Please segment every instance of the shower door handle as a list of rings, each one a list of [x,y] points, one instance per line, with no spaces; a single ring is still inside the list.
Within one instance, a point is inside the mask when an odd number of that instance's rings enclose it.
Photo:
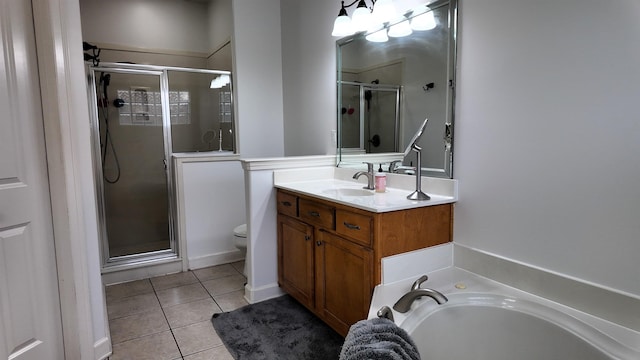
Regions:
[[[168,168],[167,165],[167,163],[166,159],[163,159],[163,164],[165,172]]]

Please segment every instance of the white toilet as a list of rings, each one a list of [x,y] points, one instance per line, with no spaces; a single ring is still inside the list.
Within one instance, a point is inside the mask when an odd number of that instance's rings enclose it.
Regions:
[[[247,224],[243,224],[238,226],[233,229],[233,240],[235,245],[241,252],[245,258],[245,262],[243,272],[244,276],[247,276],[247,270],[246,272],[247,266],[246,256],[247,246]]]

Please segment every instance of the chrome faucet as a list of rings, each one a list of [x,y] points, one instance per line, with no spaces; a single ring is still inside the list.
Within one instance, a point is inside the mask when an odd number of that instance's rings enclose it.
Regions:
[[[415,281],[412,285],[411,290],[415,290],[419,289],[421,284],[429,279],[427,275],[423,275]]]
[[[410,291],[404,295],[394,304],[393,309],[401,313],[405,313],[409,311],[413,302],[417,299],[421,297],[426,296],[430,297],[435,300],[439,304],[447,303],[448,299],[443,294],[437,291],[432,289],[428,289],[418,288]]]
[[[373,190],[375,189],[374,184],[374,174],[373,163],[363,162],[368,165],[368,170],[367,172],[363,171],[359,171],[357,172],[353,175],[353,179],[357,179],[364,174],[367,178],[368,182],[367,181],[367,186],[364,186],[363,189]]]
[[[388,172],[391,173],[395,173],[397,170],[398,165],[396,164],[402,164],[402,160],[394,160],[395,161],[391,161],[389,164]]]

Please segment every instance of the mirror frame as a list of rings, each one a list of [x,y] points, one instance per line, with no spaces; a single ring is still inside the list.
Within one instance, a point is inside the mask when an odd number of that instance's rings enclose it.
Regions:
[[[457,82],[457,38],[458,16],[458,0],[437,0],[435,1],[428,1],[423,4],[435,8],[449,5],[447,21],[449,30],[448,37],[449,47],[448,45],[447,77],[449,81],[446,109],[445,132],[443,139],[446,144],[443,154],[443,166],[439,168],[422,168],[422,175],[444,178],[453,178],[453,136],[455,113],[455,89]],[[345,154],[342,148],[342,118],[341,114],[342,100],[342,68],[341,47],[358,39],[363,39],[371,32],[361,32],[341,38],[336,41],[336,68],[337,106],[336,110],[337,132],[336,167],[366,167],[362,162],[387,163],[397,160],[403,161],[405,155],[401,152],[383,153]],[[398,150],[408,144],[402,144],[402,137],[399,135]],[[404,131],[412,133],[418,129],[404,129]],[[401,103],[404,103],[404,91],[402,91]]]

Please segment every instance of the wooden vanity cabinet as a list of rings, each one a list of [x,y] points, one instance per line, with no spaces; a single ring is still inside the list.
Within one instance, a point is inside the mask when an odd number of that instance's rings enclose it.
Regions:
[[[345,336],[350,326],[359,320],[366,318],[369,309],[373,288],[373,251],[369,248],[358,245],[344,238],[320,229],[317,233],[316,254],[316,312],[322,319],[339,333]]]
[[[314,249],[315,243],[314,238],[313,227],[293,218],[285,216],[278,217],[278,259],[279,283],[282,288],[307,307],[313,308],[315,300],[315,256]]]
[[[381,280],[381,258],[444,243],[451,241],[452,217],[452,204],[446,204],[382,213],[375,213],[316,198],[279,189],[277,193],[278,223],[278,281],[283,290],[295,298],[322,319],[344,337],[352,324],[367,317],[373,289]]]

